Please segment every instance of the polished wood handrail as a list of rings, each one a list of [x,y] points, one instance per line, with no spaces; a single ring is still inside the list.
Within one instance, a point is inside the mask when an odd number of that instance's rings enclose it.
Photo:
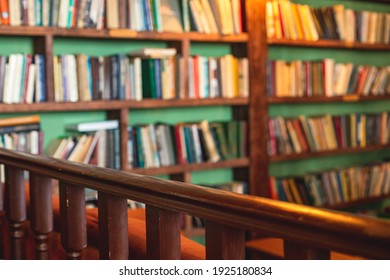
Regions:
[[[201,217],[219,225],[226,225],[233,228],[254,231],[288,240],[308,246],[320,249],[329,249],[341,252],[360,255],[371,258],[390,258],[390,226],[389,222],[371,218],[365,218],[333,211],[319,209],[307,206],[296,205],[268,199],[206,188],[186,183],[172,181],[91,166],[59,160],[47,157],[27,154],[0,149],[0,162],[9,167],[30,171],[35,174],[60,180],[63,184],[91,188],[109,195],[129,198],[157,208]]]

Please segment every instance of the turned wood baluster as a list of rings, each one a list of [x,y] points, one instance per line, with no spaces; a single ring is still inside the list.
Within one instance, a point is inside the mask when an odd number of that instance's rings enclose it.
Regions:
[[[329,260],[330,258],[330,251],[328,250],[311,248],[304,245],[295,243],[295,242],[284,240],[284,255],[285,259],[292,260]]]
[[[87,246],[86,217],[85,206],[85,197],[84,188],[78,187],[64,182],[60,182],[60,205],[61,227],[61,240],[68,259],[80,259],[82,250]]]
[[[245,230],[235,228],[218,223],[206,221],[206,259],[211,260],[241,260],[245,258]]]
[[[19,260],[23,258],[23,249],[22,245],[24,233],[22,227],[23,223],[26,219],[26,203],[24,185],[24,177],[23,170],[13,167],[7,166],[5,167],[6,179],[5,183],[6,201],[6,209],[7,217],[9,221],[10,231],[11,259]]]
[[[180,233],[181,215],[179,213],[161,209],[153,206],[147,205],[146,208],[147,254],[147,258],[151,259],[172,260],[181,258]]]
[[[98,196],[99,216],[99,235],[100,259],[104,259],[121,260],[128,259],[129,252],[128,239],[128,223],[127,225],[128,218],[127,199],[113,196],[99,192]]]
[[[30,191],[31,201],[30,205],[31,217],[31,228],[34,233],[35,241],[35,250],[37,259],[45,260],[49,259],[48,252],[48,241],[49,235],[53,229],[53,222],[52,199],[52,191],[51,178],[45,177],[30,173]]]

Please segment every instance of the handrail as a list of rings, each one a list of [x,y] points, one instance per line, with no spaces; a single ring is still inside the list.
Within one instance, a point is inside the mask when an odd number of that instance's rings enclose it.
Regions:
[[[361,217],[329,210],[324,210],[308,206],[297,205],[248,195],[244,195],[202,187],[191,184],[166,180],[119,171],[101,168],[89,165],[74,163],[47,157],[27,154],[0,149],[0,163],[40,175],[59,180],[72,185],[90,188],[110,195],[124,197],[163,209],[201,217],[211,221],[237,228],[253,231],[272,236],[278,237],[314,248],[327,249],[374,258],[390,259],[390,223],[379,219]]]

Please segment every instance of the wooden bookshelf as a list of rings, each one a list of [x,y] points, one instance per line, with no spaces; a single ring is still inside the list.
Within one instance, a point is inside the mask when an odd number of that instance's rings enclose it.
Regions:
[[[270,46],[276,46],[299,47],[323,48],[344,49],[366,50],[385,51],[390,50],[390,45],[382,44],[373,44],[354,42],[346,42],[335,40],[326,40],[310,41],[302,40],[280,39],[267,39],[267,44]]]
[[[0,104],[0,112],[7,113],[39,112],[49,112],[72,111],[85,111],[108,110],[133,109],[154,109],[163,108],[186,107],[191,107],[195,106],[199,107],[206,106],[244,106],[248,105],[248,98],[233,98],[229,99],[225,98],[215,98],[213,99],[195,99],[169,100],[147,99],[140,101],[128,101],[122,100],[102,101],[80,102],[48,102],[28,104]]]
[[[378,202],[390,197],[390,194],[386,194],[388,195],[375,196],[363,198],[357,200],[340,203],[336,204],[337,205],[324,206],[324,208],[328,209],[339,210],[351,208],[360,206],[360,205]]]
[[[18,26],[15,27],[11,26],[1,26],[0,31],[0,35],[7,36],[25,36],[40,37],[45,36],[75,38],[117,39],[132,40],[159,41],[185,41],[185,40],[197,42],[211,42],[234,43],[247,43],[249,34],[245,33],[229,35],[217,34],[205,34],[194,32],[183,33],[161,32],[139,32],[128,29],[106,29],[102,30],[90,29],[69,29],[53,27],[46,27]]]
[[[322,151],[317,152],[301,153],[296,153],[288,155],[282,155],[270,156],[270,160],[272,163],[288,161],[291,161],[307,159],[320,157],[333,156],[348,154],[360,153],[378,151],[388,149],[390,148],[390,144],[385,145],[376,145],[364,147],[348,148],[339,149]]]
[[[316,103],[326,103],[349,102],[347,103],[362,102],[377,101],[386,100],[390,100],[390,95],[370,96],[348,95],[345,96],[329,97],[324,96],[318,97],[317,96],[313,97],[268,97],[268,104],[295,104]]]

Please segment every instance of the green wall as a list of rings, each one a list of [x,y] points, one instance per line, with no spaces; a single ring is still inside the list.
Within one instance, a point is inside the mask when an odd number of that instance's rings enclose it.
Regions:
[[[332,58],[337,62],[343,63],[350,62],[358,64],[366,64],[378,66],[390,65],[390,51],[376,51],[337,49],[307,48],[278,46],[273,46],[269,48],[269,59],[281,59],[289,61],[298,59],[303,60],[312,60],[328,58]],[[316,158],[271,164],[269,170],[271,175],[278,176],[299,175],[307,172],[318,171],[326,169],[351,166],[352,165],[362,164],[381,159],[390,157],[390,149],[373,152],[365,152],[349,155],[343,155],[320,158]],[[370,113],[386,111],[390,111],[390,100],[383,101],[352,103],[344,103],[344,102],[316,104],[277,104],[269,106],[269,115],[272,117],[279,115],[287,117],[293,117],[301,114],[309,116],[327,114]],[[390,5],[377,3],[353,1],[319,0],[314,1],[306,0],[295,0],[291,2],[311,5],[312,6],[329,6],[337,4],[344,4],[345,7],[357,10],[365,10],[385,12],[390,12]]]

